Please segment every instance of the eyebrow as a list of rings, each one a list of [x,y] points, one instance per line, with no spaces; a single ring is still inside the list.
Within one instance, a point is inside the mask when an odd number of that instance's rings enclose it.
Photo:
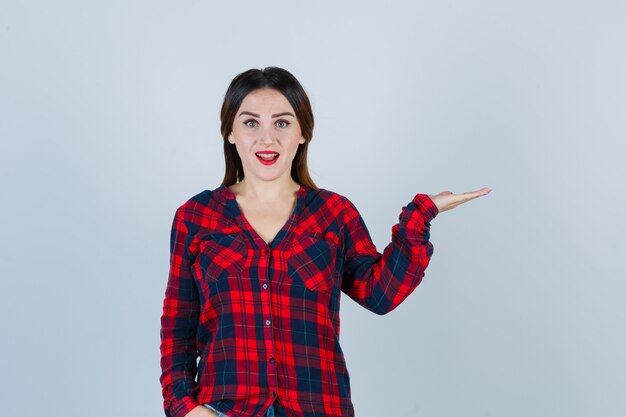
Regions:
[[[284,113],[280,113],[274,114],[273,113],[272,118],[289,115],[288,116],[296,117],[290,112],[282,112]],[[261,117],[259,116],[261,115],[246,111],[242,111],[239,115],[239,117],[243,115],[249,115],[255,117]]]

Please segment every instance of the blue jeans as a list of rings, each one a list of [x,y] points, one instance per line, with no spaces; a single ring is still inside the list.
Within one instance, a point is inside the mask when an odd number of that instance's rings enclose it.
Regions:
[[[275,417],[274,408],[274,407],[272,403],[263,417]],[[216,410],[208,404],[204,404],[204,406],[217,413],[218,417],[228,417],[227,415],[220,412]]]

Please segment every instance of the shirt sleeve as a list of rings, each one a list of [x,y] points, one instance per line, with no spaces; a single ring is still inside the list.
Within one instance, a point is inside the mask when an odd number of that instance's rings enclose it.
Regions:
[[[379,315],[385,314],[396,308],[420,284],[433,252],[433,245],[429,241],[430,222],[438,213],[438,209],[427,194],[417,194],[408,205],[402,208],[398,223],[392,227],[392,241],[385,248],[382,254],[378,252],[372,241],[364,221],[355,207],[349,200],[345,199],[344,218],[345,229],[344,236],[344,272],[342,282],[342,290],[359,304]]]
[[[189,255],[189,242],[191,238],[188,228],[182,218],[183,212],[180,207],[176,212],[171,229],[170,250],[170,268],[163,306],[160,335],[161,365],[162,373],[160,378],[164,400],[164,409],[167,417],[182,417],[198,405],[194,395],[196,384],[195,378],[197,370],[196,361],[198,355],[196,345],[196,334],[199,316],[199,298],[196,285],[191,271]]]

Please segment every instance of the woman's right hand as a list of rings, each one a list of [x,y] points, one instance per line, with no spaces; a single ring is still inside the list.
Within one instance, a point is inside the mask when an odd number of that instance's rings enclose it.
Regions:
[[[184,416],[186,417],[216,417],[218,416],[215,412],[204,406],[200,405],[196,407],[191,411]]]

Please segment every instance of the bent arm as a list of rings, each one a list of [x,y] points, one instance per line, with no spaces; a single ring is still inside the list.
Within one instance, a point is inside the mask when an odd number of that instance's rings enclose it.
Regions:
[[[353,204],[346,199],[344,211],[345,236],[344,245],[344,272],[342,284],[342,290],[353,299],[366,308],[378,314],[385,314],[396,308],[420,284],[433,252],[433,245],[429,241],[430,222],[438,213],[437,207],[427,194],[417,194],[407,206],[403,208],[399,218],[399,223],[392,227],[392,241],[385,248],[382,254],[378,252],[372,241],[364,221]]]

